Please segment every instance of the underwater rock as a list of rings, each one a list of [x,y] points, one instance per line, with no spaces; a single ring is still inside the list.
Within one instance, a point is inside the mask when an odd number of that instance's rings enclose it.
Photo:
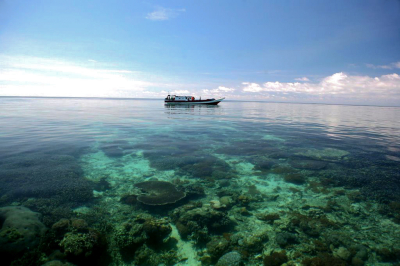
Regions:
[[[19,206],[9,206],[0,208],[0,223],[1,227],[0,234],[0,256],[4,262],[11,261],[26,251],[35,247],[39,244],[40,238],[47,230],[44,224],[40,222],[41,214],[32,211],[27,208]]]
[[[178,191],[172,183],[164,181],[146,181],[139,183],[135,184],[135,186],[143,190],[146,194],[137,196],[137,200],[144,204],[149,205],[163,205],[175,203],[186,196],[186,192]]]
[[[220,258],[217,263],[216,266],[240,266],[241,264],[241,256],[238,252],[235,251],[227,253],[221,257]]]
[[[211,256],[212,260],[213,261],[214,261],[221,257],[221,255],[225,253],[229,248],[230,244],[228,240],[223,237],[219,236],[216,236],[212,238],[211,241],[206,244],[208,254]]]
[[[323,161],[312,160],[300,159],[292,159],[294,160],[290,160],[289,163],[292,167],[299,169],[314,170],[320,170],[326,167],[327,165],[327,163]]]
[[[287,262],[288,260],[288,258],[285,251],[284,250],[280,252],[274,252],[269,255],[264,257],[263,261],[263,265],[266,266],[279,266]]]

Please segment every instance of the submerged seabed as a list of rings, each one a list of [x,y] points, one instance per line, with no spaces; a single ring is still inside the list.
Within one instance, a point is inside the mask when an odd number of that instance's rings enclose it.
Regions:
[[[217,106],[165,106],[160,101],[79,99],[0,98],[0,222],[0,256],[10,265],[284,265],[400,265],[400,115],[400,109],[387,107],[347,106],[239,102],[224,102]]]

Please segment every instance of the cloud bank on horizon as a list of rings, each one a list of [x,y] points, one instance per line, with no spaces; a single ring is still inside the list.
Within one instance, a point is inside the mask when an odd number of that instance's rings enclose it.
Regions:
[[[163,98],[169,93],[208,97],[224,96],[229,100],[245,100],[314,103],[349,104],[400,105],[400,52],[398,48],[400,24],[400,2],[394,1],[362,3],[342,0],[331,2],[293,2],[290,6],[284,3],[255,0],[251,4],[243,1],[195,2],[180,0],[168,4],[156,1],[152,4],[145,2],[122,0],[118,5],[98,1],[94,4],[76,0],[63,4],[48,0],[44,0],[38,4],[16,0],[1,2],[0,7],[0,17],[4,23],[0,23],[0,96],[98,97],[139,98]]]
[[[295,78],[296,82],[267,81],[263,83],[243,82],[234,87],[229,87],[222,84],[216,84],[211,88],[201,89],[194,84],[186,83],[173,83],[160,76],[152,76],[148,74],[124,69],[89,66],[99,62],[90,59],[86,65],[80,65],[60,60],[28,57],[9,57],[2,55],[0,59],[0,96],[39,96],[62,97],[77,97],[158,98],[164,97],[167,93],[212,96],[224,96],[229,99],[242,100],[253,100],[314,102],[331,103],[338,101],[346,103],[369,103],[373,102],[383,103],[388,102],[392,104],[400,100],[400,75],[395,73],[383,75],[377,77],[349,75],[342,72],[335,73],[312,83],[308,77]],[[400,65],[400,61],[390,65],[396,66]]]

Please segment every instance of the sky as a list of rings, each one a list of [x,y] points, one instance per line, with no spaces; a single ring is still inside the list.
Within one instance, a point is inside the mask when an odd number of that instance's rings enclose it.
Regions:
[[[380,105],[400,106],[400,0],[337,0],[333,1],[317,0],[257,0],[147,1],[117,0],[113,1],[91,0],[0,0],[0,96],[102,97],[133,98],[164,98],[168,93],[206,97],[224,97],[228,100],[242,100],[284,102]]]

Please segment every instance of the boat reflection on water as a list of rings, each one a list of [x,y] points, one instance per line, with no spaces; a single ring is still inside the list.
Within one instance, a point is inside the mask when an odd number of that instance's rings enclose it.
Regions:
[[[203,105],[183,104],[173,104],[169,103],[164,105],[165,109],[165,114],[166,114],[168,118],[176,119],[180,119],[181,115],[183,119],[187,119],[189,114],[191,118],[192,120],[193,116],[198,117],[199,117],[199,119],[206,117],[219,115],[223,115],[221,113],[224,108],[221,107],[217,105]]]
[[[184,104],[176,104],[171,103],[167,104],[164,104],[165,108],[170,109],[190,109],[207,108],[220,108],[220,106],[216,105],[202,105]]]

